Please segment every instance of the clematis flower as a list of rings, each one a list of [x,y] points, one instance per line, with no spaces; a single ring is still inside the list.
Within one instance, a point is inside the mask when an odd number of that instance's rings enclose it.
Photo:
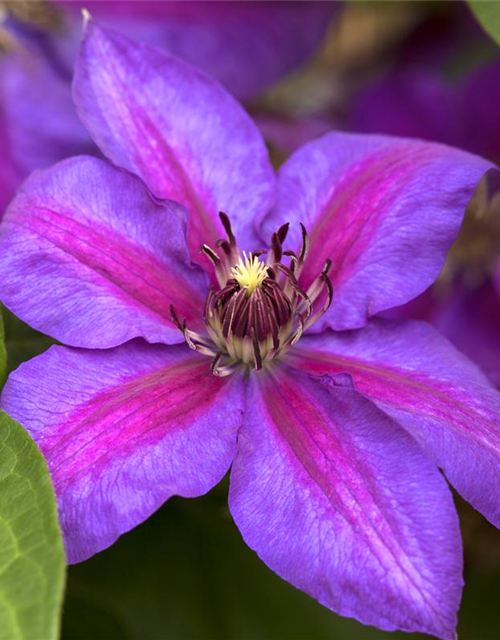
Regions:
[[[29,431],[46,457],[55,488],[69,563],[81,561],[112,544],[120,535],[142,522],[172,495],[192,497],[206,493],[230,470],[229,508],[246,542],[272,570],[334,611],[387,630],[405,629],[453,639],[462,585],[461,539],[450,490],[438,467],[457,490],[494,524],[500,524],[500,397],[479,370],[426,323],[370,319],[374,314],[409,300],[425,289],[439,272],[477,182],[491,163],[447,146],[408,139],[330,133],[298,150],[275,176],[261,135],[241,107],[216,83],[178,59],[97,27],[92,21],[87,25],[76,71],[74,94],[79,115],[108,161],[87,157],[74,158],[32,175],[11,204],[0,227],[1,301],[22,319],[65,344],[21,365],[8,379],[1,406]]]

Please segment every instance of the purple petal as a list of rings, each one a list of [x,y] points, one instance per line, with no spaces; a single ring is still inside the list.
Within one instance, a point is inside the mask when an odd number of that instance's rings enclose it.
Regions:
[[[193,258],[199,260],[199,248],[204,243],[211,244],[224,234],[217,215],[220,209],[229,215],[243,248],[253,236],[251,230],[253,218],[267,210],[273,204],[275,179],[264,143],[258,130],[240,106],[216,83],[179,59],[98,27],[91,21],[87,26],[75,74],[74,93],[77,107],[83,121],[102,150],[113,162],[139,175],[156,195],[176,200],[187,207],[190,217],[188,240]]]
[[[306,286],[320,273],[327,257],[334,261],[330,275],[334,289],[333,301],[329,311],[315,327],[330,326],[338,330],[362,327],[371,315],[406,302],[426,289],[438,275],[450,245],[457,235],[466,206],[480,178],[492,165],[483,159],[446,146],[407,139],[332,133],[303,147],[282,168],[280,173],[278,204],[275,211],[264,220],[264,232],[268,233],[287,221],[294,222],[291,241],[300,247],[300,221],[305,224],[310,234],[310,250],[303,274]]]
[[[152,342],[181,342],[183,336],[173,324],[169,308],[171,304],[195,326],[201,322],[206,279],[204,274],[190,265],[185,240],[184,212],[180,206],[171,202],[155,202],[143,184],[137,179],[101,160],[81,157],[65,161],[48,170],[37,172],[27,181],[8,210],[0,227],[0,257],[1,301],[12,311],[31,326],[73,346],[105,348],[118,345],[138,335]]]
[[[477,367],[458,351],[431,326],[423,322],[403,322],[377,321],[360,331],[340,334],[328,331],[321,335],[304,337],[292,357],[297,358],[295,365],[310,373],[326,377],[342,373],[350,373],[357,389],[400,423],[421,445],[434,462],[442,468],[450,481],[463,496],[495,525],[500,527],[500,397]]]
[[[89,351],[54,346],[42,355],[24,364],[10,376],[2,396],[2,407],[13,417],[26,427],[46,457],[58,500],[60,517],[69,563],[81,561],[112,544],[120,535],[141,523],[173,495],[192,497],[204,494],[224,476],[234,455],[236,431],[240,424],[243,407],[243,384],[239,377],[221,379],[211,374],[209,359],[195,355],[187,346],[151,346],[139,340],[109,351]]]
[[[252,378],[247,403],[250,408],[238,437],[238,448],[231,475],[230,510],[245,540],[274,571],[336,612],[388,630],[424,631],[445,638],[453,638],[461,589],[461,545],[457,519],[450,493],[444,480],[411,438],[381,411],[339,380],[339,386],[324,387],[319,382],[292,369],[284,368],[277,373]]]
[[[219,81],[238,99],[245,100],[254,97],[303,62],[320,43],[332,16],[339,8],[338,3],[290,1],[273,2],[252,0],[235,2],[100,2],[92,1],[91,6],[84,2],[61,3],[74,10],[80,21],[80,8],[88,5],[92,14],[100,23],[116,29],[127,36],[165,49],[201,69]]]

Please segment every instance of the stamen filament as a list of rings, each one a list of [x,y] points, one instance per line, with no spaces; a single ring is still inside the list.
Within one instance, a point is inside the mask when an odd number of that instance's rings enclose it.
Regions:
[[[206,331],[203,335],[188,329],[186,319],[179,316],[174,307],[170,308],[173,321],[183,335],[189,347],[212,358],[211,371],[216,376],[228,376],[242,366],[257,371],[266,367],[268,362],[281,355],[298,341],[305,330],[327,311],[333,299],[333,287],[328,275],[332,265],[331,261],[327,260],[322,271],[306,291],[301,285],[300,277],[309,248],[307,232],[302,223],[302,245],[299,251],[283,250],[283,245],[289,229],[288,223],[283,225],[273,234],[270,249],[240,254],[228,216],[221,212],[220,219],[228,238],[219,240],[215,243],[215,250],[204,244],[201,250],[212,262],[219,287],[210,286],[203,311]],[[268,253],[266,263],[260,261],[258,257]],[[321,303],[322,309],[312,311],[317,301]],[[281,262],[284,257],[290,258],[289,266]]]

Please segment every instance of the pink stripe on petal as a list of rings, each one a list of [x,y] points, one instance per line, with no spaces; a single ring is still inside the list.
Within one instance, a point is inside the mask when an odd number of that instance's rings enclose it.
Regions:
[[[300,369],[319,376],[324,374],[333,375],[348,373],[352,375],[356,388],[365,395],[395,409],[405,409],[424,416],[446,422],[452,422],[455,429],[465,435],[470,435],[470,425],[477,420],[478,403],[474,396],[451,382],[442,382],[424,373],[401,370],[380,362],[368,362],[348,357],[329,356],[322,352],[308,351],[306,357],[301,353]],[[475,423],[474,436],[486,444],[493,445],[495,450],[500,453],[500,431],[497,423],[488,418]]]
[[[331,377],[341,373],[351,375],[356,389],[372,400],[413,435],[433,460],[441,467],[459,492],[496,525],[500,526],[500,400],[500,395],[494,390],[481,372],[429,325],[422,323],[396,323],[379,321],[370,325],[364,330],[347,334],[328,332],[320,336],[304,338],[290,359],[297,368],[319,377],[327,385]]]
[[[171,320],[170,305],[174,304],[180,315],[185,315],[193,328],[201,326],[206,281],[204,275],[190,265],[185,243],[184,211],[174,203],[155,203],[144,185],[134,178],[99,160],[88,158],[79,158],[56,165],[53,169],[36,174],[27,182],[10,208],[0,231],[0,273],[2,277],[2,301],[17,314],[36,328],[72,345],[103,348],[115,345],[137,336],[143,336],[150,341],[179,342],[183,337]]]
[[[198,168],[187,146],[179,143],[177,152],[168,144],[165,133],[158,129],[151,116],[138,100],[136,87],[131,87],[126,77],[119,77],[116,67],[106,76],[106,80],[110,85],[114,82],[121,97],[120,110],[120,127],[127,127],[133,131],[134,144],[130,148],[133,169],[159,196],[172,199],[183,204],[189,210],[192,222],[190,226],[188,240],[193,256],[199,258],[201,245],[206,244],[214,245],[218,237],[224,236],[224,231],[218,217],[218,211],[213,197],[203,185]],[[123,103],[128,106],[124,111]]]
[[[218,377],[210,375],[208,361],[196,358],[125,381],[118,386],[102,392],[91,399],[65,418],[64,423],[39,443],[46,457],[56,489],[78,478],[81,473],[90,472],[97,477],[116,455],[116,448],[132,454],[139,438],[142,445],[155,446],[165,437],[166,429],[172,434],[186,427],[186,416],[193,423],[207,412],[224,385]],[[199,394],[202,386],[204,394]],[[78,466],[73,465],[77,458]]]
[[[274,375],[250,383],[249,401],[253,411],[248,413],[239,436],[238,449],[231,476],[230,502],[231,512],[246,541],[273,570],[335,611],[387,629],[419,630],[447,638],[452,637],[461,584],[459,531],[451,497],[437,470],[424,457],[416,444],[393,422],[351,388],[339,387],[326,389],[318,382],[291,369],[283,368]],[[440,519],[438,526],[432,512],[434,508]]]
[[[87,25],[75,74],[74,93],[79,114],[103,152],[115,163],[141,176],[155,195],[172,199],[187,207],[189,214],[188,242],[193,260],[200,261],[199,248],[204,243],[212,244],[224,233],[217,214],[222,210],[229,215],[242,248],[253,248],[253,224],[255,216],[269,209],[275,198],[275,179],[266,148],[258,129],[239,105],[223,88],[194,68],[171,55],[132,41],[114,32],[99,28],[92,21]]]
[[[214,246],[218,238],[226,236],[218,217],[218,209],[214,197],[203,184],[196,162],[191,158],[187,150],[183,150],[180,154],[184,159],[184,166],[180,161],[178,156],[159,133],[147,115],[143,114],[145,131],[144,142],[140,153],[135,153],[135,160],[138,171],[148,185],[153,185],[153,189],[164,197],[168,197],[182,203],[189,210],[191,223],[188,228],[188,244],[194,260],[200,258],[200,248],[205,244]],[[148,143],[154,146],[158,158],[158,163],[151,163],[149,158],[144,158],[143,152],[144,148]]]
[[[458,232],[465,209],[480,178],[492,165],[483,159],[442,145],[415,140],[375,136],[331,133],[304,146],[285,163],[280,171],[278,205],[263,221],[263,235],[269,234],[285,222],[292,222],[288,242],[299,247],[301,239],[299,221],[305,225],[310,235],[310,248],[302,276],[305,287],[320,273],[327,258],[332,260],[331,278],[334,288],[333,302],[329,310],[315,326],[316,331],[328,325],[337,330],[357,328],[365,325],[370,316],[408,301],[428,287],[439,273],[447,252]]]
[[[203,304],[203,296],[191,290],[191,284],[182,269],[174,270],[177,265],[171,265],[169,269],[151,251],[126,238],[111,234],[109,229],[95,221],[82,223],[71,219],[72,212],[56,211],[35,205],[27,211],[23,211],[12,224],[48,243],[61,252],[73,258],[94,273],[98,283],[108,290],[110,296],[121,298],[125,304],[136,307],[141,313],[149,314],[158,322],[172,326],[169,307],[172,300],[188,319],[199,324],[201,317],[200,311]]]
[[[78,562],[109,546],[122,534],[142,522],[173,494],[192,497],[205,493],[221,479],[231,462],[243,410],[244,394],[241,377],[219,378],[211,374],[209,359],[195,355],[187,346],[153,346],[137,340],[112,350],[90,351],[56,347],[23,365],[11,375],[2,396],[2,406],[29,431],[46,457],[58,500],[61,525],[64,533],[69,562]]]
[[[334,262],[330,274],[333,285],[337,287],[353,276],[358,268],[359,261],[375,241],[382,223],[396,204],[401,193],[415,177],[415,173],[423,168],[428,163],[439,159],[435,149],[423,146],[419,148],[413,145],[406,147],[402,144],[399,149],[382,148],[353,167],[348,169],[322,207],[311,226],[310,241],[310,253],[303,272],[305,280],[309,285],[323,268],[327,256]]]

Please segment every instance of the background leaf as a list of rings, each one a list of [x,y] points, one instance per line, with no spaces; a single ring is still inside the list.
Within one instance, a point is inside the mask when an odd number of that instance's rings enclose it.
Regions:
[[[4,329],[2,314],[0,308],[0,388],[3,383],[5,378],[6,364],[6,357]]]
[[[7,353],[7,374],[15,369],[23,362],[32,358],[46,350],[48,347],[56,343],[53,339],[33,329],[15,316],[3,306],[1,310],[4,320],[5,346]]]
[[[26,431],[2,411],[0,415],[0,637],[4,640],[55,640],[58,636],[60,612],[64,584],[65,560],[62,541],[57,521],[56,504],[48,471],[43,457]]]
[[[486,32],[500,45],[500,2],[497,0],[469,0],[468,4],[476,18]]]

